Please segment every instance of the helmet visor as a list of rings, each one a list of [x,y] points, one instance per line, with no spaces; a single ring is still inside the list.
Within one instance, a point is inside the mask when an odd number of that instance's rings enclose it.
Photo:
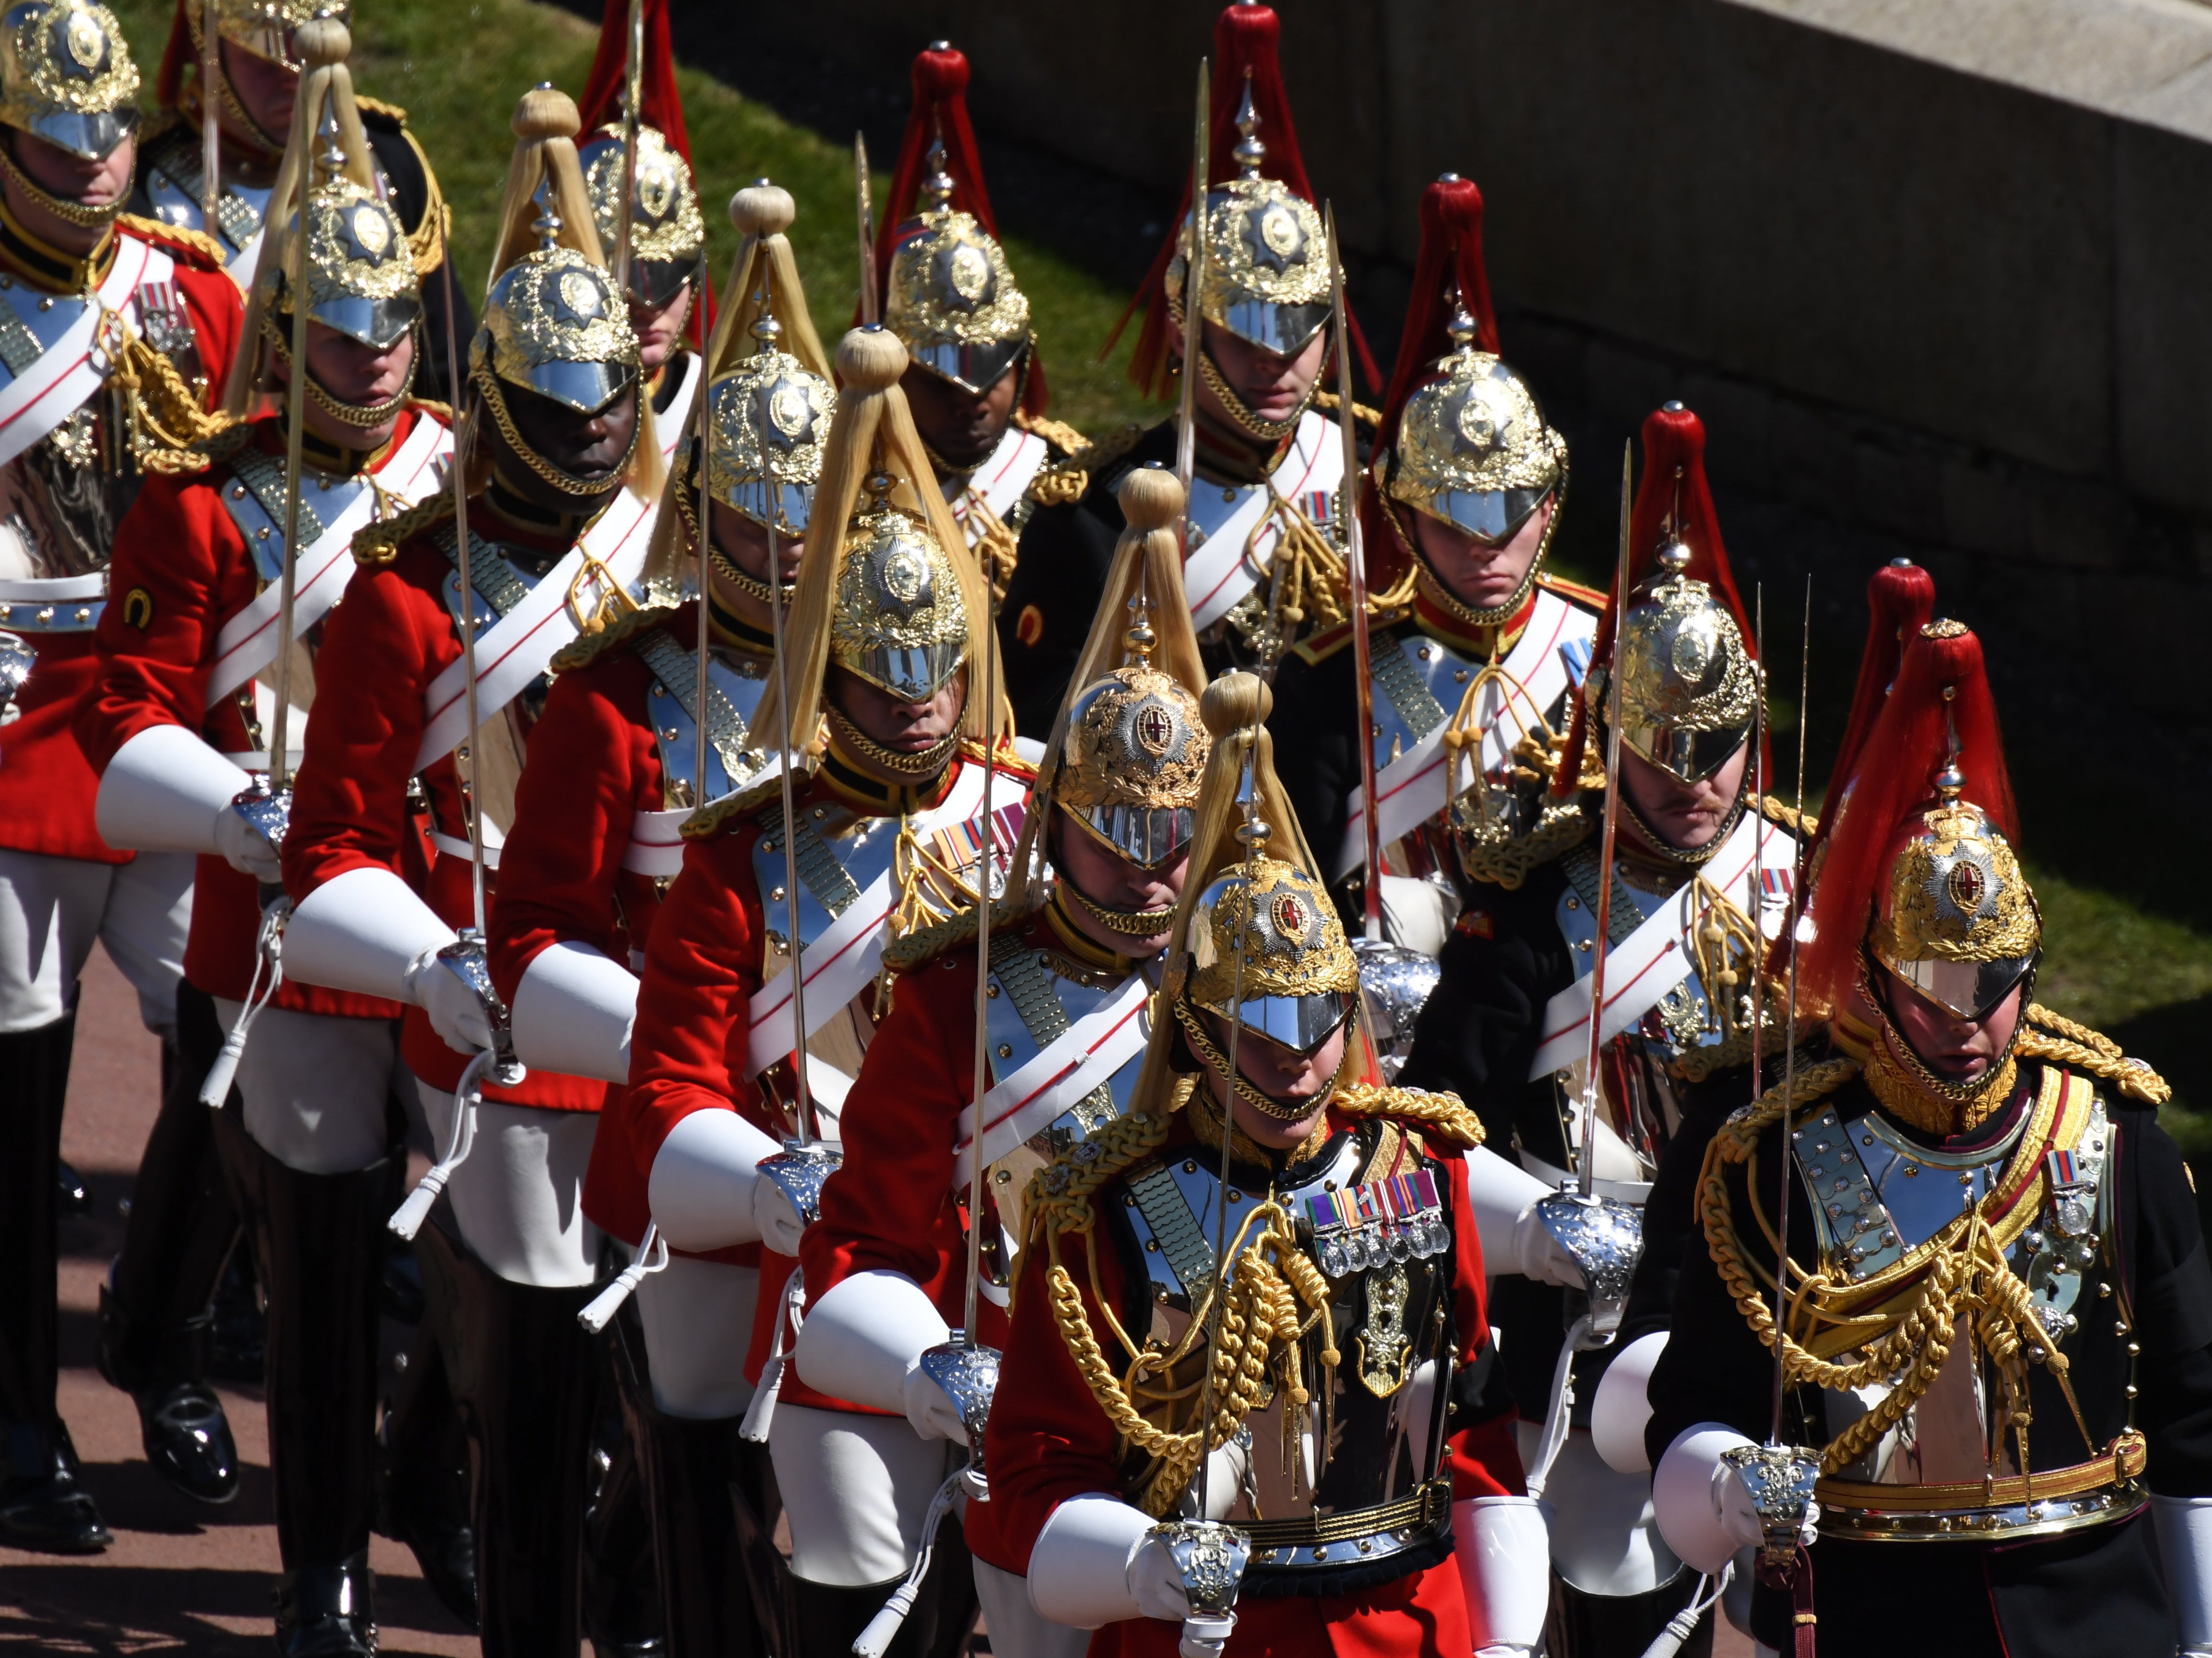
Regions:
[[[841,653],[839,665],[893,695],[903,703],[912,705],[929,701],[957,672],[965,660],[965,647],[963,641],[945,641],[917,647],[875,647],[860,653],[856,659],[847,660]]]
[[[2037,963],[2038,953],[1985,962],[1962,962],[1935,957],[1899,962],[1881,957],[1883,967],[1921,996],[1968,1023],[1984,1020]]]
[[[1450,524],[1486,546],[1499,546],[1508,542],[1552,493],[1550,487],[1538,489],[1510,489],[1492,491],[1440,490],[1425,504],[1431,515]]]
[[[413,327],[421,313],[420,301],[412,294],[379,299],[340,294],[310,304],[309,319],[351,339],[380,351],[391,349]]]
[[[1298,1054],[1310,1055],[1320,1049],[1345,1023],[1352,1010],[1352,997],[1346,993],[1327,992],[1303,996],[1264,996],[1248,999],[1238,1005],[1237,1022],[1245,1031]]]
[[[932,373],[975,396],[986,392],[1014,367],[1029,348],[1030,339],[1025,336],[1006,341],[965,343],[951,341],[908,344],[914,361]]]
[[[699,268],[696,261],[633,258],[629,270],[628,293],[632,302],[656,310],[669,303],[693,278]]]
[[[1129,863],[1150,871],[1169,864],[1186,853],[1194,832],[1194,811],[1185,808],[1154,808],[1098,805],[1064,810],[1089,835]]]
[[[573,361],[552,359],[529,367],[518,375],[500,365],[501,377],[586,416],[600,411],[630,386],[637,373],[632,366],[618,362]]]
[[[1290,306],[1244,296],[1227,304],[1219,316],[1209,318],[1247,342],[1281,357],[1295,356],[1330,319],[1331,307],[1324,301]]]
[[[1693,784],[1713,775],[1747,744],[1751,726],[1747,724],[1720,731],[1698,731],[1660,725],[1625,725],[1620,733],[1623,743],[1644,759],[1686,784]]]
[[[94,161],[106,159],[125,141],[135,136],[140,124],[139,112],[134,107],[110,111],[86,112],[54,110],[31,116],[27,130],[40,140],[83,159]]]
[[[780,533],[796,537],[804,534],[809,526],[814,491],[812,486],[749,477],[738,481],[715,493],[715,499],[757,524],[773,523]]]

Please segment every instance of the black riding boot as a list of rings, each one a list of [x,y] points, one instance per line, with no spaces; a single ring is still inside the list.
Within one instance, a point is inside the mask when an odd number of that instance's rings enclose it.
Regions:
[[[76,1453],[58,1411],[58,1169],[61,1124],[76,1023],[74,1013],[35,1030],[0,1035],[0,1543],[20,1548],[64,1553],[97,1552],[112,1540],[91,1497],[77,1481]]]
[[[234,1195],[254,1229],[267,1297],[267,1406],[280,1551],[285,1569],[276,1623],[276,1646],[285,1658],[370,1658],[375,1650],[373,1587],[367,1554],[374,1501],[379,1284],[390,1181],[388,1158],[350,1173],[316,1176],[289,1169],[252,1140],[235,1105],[222,1113],[216,1127]]]
[[[210,1303],[240,1230],[215,1140],[214,1114],[198,1101],[199,1084],[220,1048],[222,1035],[211,999],[187,984],[179,987],[178,1059],[164,1067],[165,1093],[135,1181],[125,1242],[100,1291],[98,1366],[106,1380],[134,1398],[149,1465],[184,1495],[210,1503],[228,1503],[240,1489],[239,1460],[222,1406],[208,1381],[213,1321]]]
[[[1695,1572],[1684,1568],[1671,1582],[1645,1594],[1628,1596],[1604,1596],[1585,1594],[1554,1576],[1547,1650],[1559,1658],[1610,1658],[1611,1654],[1641,1654],[1689,1600],[1701,1582]],[[1719,1612],[1717,1606],[1705,1615],[1680,1649],[1680,1658],[1709,1658]]]
[[[589,1462],[592,1481],[584,1539],[582,1570],[583,1626],[599,1658],[658,1658],[667,1652],[654,1560],[653,1533],[641,1451],[622,1401],[614,1336],[593,1344],[598,1382]]]
[[[436,1334],[426,1323],[419,1327],[404,1356],[407,1363],[388,1395],[380,1435],[381,1472],[378,1532],[410,1546],[432,1592],[454,1617],[473,1628],[477,1617],[474,1540],[471,1527],[470,1455],[465,1432],[452,1397]]]
[[[416,1241],[430,1320],[439,1334],[450,1384],[475,1453],[474,1519],[479,1636],[485,1658],[572,1658],[580,1651],[581,1552],[596,1370],[591,1341],[576,1321],[593,1287],[550,1289],[516,1284],[500,1278],[456,1239],[433,1224]]]
[[[692,1420],[667,1416],[653,1405],[633,1308],[626,1307],[607,1332],[623,1412],[642,1473],[650,1512],[662,1619],[670,1658],[757,1658],[769,1650],[788,1652],[788,1646],[763,1640],[764,1625],[792,1626],[786,1615],[789,1570],[773,1545],[775,1514],[767,1512],[758,1473],[767,1459],[766,1448],[749,1445],[738,1437],[739,1418]]]

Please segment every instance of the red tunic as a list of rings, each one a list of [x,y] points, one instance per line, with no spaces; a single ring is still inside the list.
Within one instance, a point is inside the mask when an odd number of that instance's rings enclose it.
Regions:
[[[128,862],[132,854],[111,848],[98,835],[94,815],[98,779],[71,727],[76,705],[99,672],[94,632],[88,631],[20,635],[36,655],[36,665],[14,701],[19,717],[0,728],[0,846],[20,852],[112,865]],[[227,376],[242,323],[242,297],[236,284],[198,244],[147,221],[129,217],[118,222],[116,236],[154,243],[175,261],[174,286],[193,333],[198,368],[218,389]],[[10,259],[13,280],[50,288]],[[107,271],[115,249],[112,242],[98,269]],[[130,587],[117,585],[111,591],[118,604]]]
[[[426,878],[418,865],[422,839],[406,796],[425,722],[425,690],[462,653],[459,633],[442,591],[453,564],[426,534],[398,547],[390,562],[357,568],[341,603],[327,617],[317,662],[318,712],[309,728],[283,854],[284,883],[295,905],[325,883],[353,868],[381,867],[409,880],[435,914],[457,929],[473,924],[470,860],[433,854]],[[519,1088],[485,1085],[486,1100],[545,1108],[598,1110],[606,1084],[595,1080],[532,1070]],[[468,1060],[438,1036],[421,1008],[405,1008],[401,1054],[416,1078],[433,1088],[454,1089]],[[458,840],[467,835],[454,761],[444,754],[420,773],[435,826]],[[567,550],[501,520],[481,495],[471,504],[471,531],[559,554]]]
[[[1057,1505],[1076,1496],[1122,1491],[1121,1446],[1070,1356],[1052,1311],[1046,1250],[1040,1245],[1024,1257],[1014,1318],[988,1426],[987,1462],[1001,1536],[1017,1570],[1025,1570],[1036,1538]],[[1244,1599],[1229,1651],[1242,1655],[1296,1653],[1346,1658],[1465,1657],[1472,1645],[1457,1564],[1449,1558],[1426,1570],[1350,1595]],[[1462,1369],[1478,1361],[1489,1341],[1484,1272],[1462,1151],[1431,1133],[1425,1149],[1448,1169],[1455,1247],[1454,1321]],[[1453,1433],[1444,1447],[1455,1501],[1525,1491],[1509,1411]],[[1107,1626],[1092,1637],[1090,1658],[1168,1658],[1177,1650],[1178,1625],[1138,1618]],[[1099,1291],[1117,1307],[1124,1303],[1126,1278],[1117,1250],[1103,1246],[1094,1250]],[[1081,1270],[1069,1262],[1093,1331],[1109,1330]],[[1187,1122],[1178,1116],[1163,1151],[1195,1143]],[[1353,1120],[1332,1112],[1332,1127],[1350,1127]]]
[[[76,738],[97,774],[127,741],[151,726],[175,724],[198,735],[219,753],[235,754],[252,747],[244,722],[242,698],[252,695],[252,682],[210,708],[206,705],[207,681],[223,626],[256,598],[261,586],[252,556],[221,495],[233,473],[227,464],[195,474],[149,477],[118,530],[111,571],[112,592],[145,591],[151,604],[127,617],[124,605],[110,604],[98,628],[99,676],[76,708]],[[210,995],[242,1001],[253,973],[260,910],[257,884],[217,856],[198,859],[191,930],[184,962],[186,980]],[[298,1011],[397,1019],[401,1004],[286,979],[273,1005]],[[435,417],[410,408],[372,471],[390,463],[419,420]],[[261,421],[253,440],[264,451],[282,455],[284,439],[282,418]],[[403,841],[418,884],[423,864],[419,837]]]
[[[754,1079],[746,1078],[750,1000],[763,983],[764,919],[752,863],[764,817],[756,811],[691,844],[651,934],[632,1038],[631,1087],[611,1107],[598,1137],[584,1194],[585,1212],[598,1226],[635,1244],[649,1220],[648,1181],[659,1146],[678,1122],[697,1109],[733,1108],[771,1137],[781,1138],[787,1129]],[[844,781],[826,765],[799,790],[796,805],[830,800],[865,814],[886,817],[926,810],[947,798],[969,758],[958,756],[924,793]],[[748,1377],[757,1379],[773,1338],[782,1289],[796,1263],[754,1243],[713,1252],[707,1258],[761,1267],[762,1289]],[[1028,769],[1007,751],[1000,772],[1028,781]],[[804,1386],[787,1370],[784,1388]],[[762,811],[775,816],[774,796]]]

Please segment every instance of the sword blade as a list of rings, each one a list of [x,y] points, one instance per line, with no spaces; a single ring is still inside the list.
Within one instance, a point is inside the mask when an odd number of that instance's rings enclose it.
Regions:
[[[864,133],[855,132],[854,157],[861,319],[864,325],[873,325],[881,319],[874,244],[871,176]]]
[[[1207,197],[1210,141],[1210,60],[1202,57],[1197,71],[1189,249],[1187,268],[1182,337],[1182,380],[1178,412],[1176,477],[1183,493],[1183,507],[1179,531],[1183,558],[1190,556],[1190,502],[1195,462],[1195,392],[1198,377],[1198,355],[1202,347],[1200,309],[1206,254],[1205,223]]]
[[[1363,533],[1358,507],[1360,479],[1341,252],[1331,203],[1325,207],[1325,226],[1331,274],[1333,347],[1336,362],[1343,473],[1338,502],[1346,551],[1354,650],[1361,783],[1364,801],[1364,937],[1374,942],[1382,938],[1377,789],[1375,758],[1370,618],[1368,609]]]

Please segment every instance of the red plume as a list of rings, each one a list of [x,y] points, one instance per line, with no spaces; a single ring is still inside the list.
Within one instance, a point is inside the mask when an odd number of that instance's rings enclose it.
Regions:
[[[1799,981],[1814,1005],[1843,1006],[1855,988],[1861,950],[1897,842],[1936,799],[1933,780],[1952,754],[1954,731],[1959,767],[1966,778],[1962,798],[1978,807],[2018,847],[2017,813],[1980,642],[1970,630],[1922,628],[1908,638],[1896,678],[1859,750],[1856,770],[1848,786],[1848,809],[1837,813],[1811,909],[1814,934],[1800,950]]]
[[[185,68],[196,61],[186,9],[189,0],[177,0],[171,27],[156,76],[155,98],[158,108],[173,109],[179,106]]]
[[[1376,440],[1378,449],[1394,442],[1407,401],[1431,378],[1437,361],[1455,349],[1447,325],[1461,305],[1477,323],[1476,345],[1494,355],[1500,349],[1482,251],[1483,198],[1474,181],[1447,173],[1425,188],[1419,209],[1421,240],[1406,321]],[[1384,591],[1405,573],[1406,557],[1383,515],[1391,511],[1376,488],[1368,487],[1360,501],[1370,590]]]
[[[1803,857],[1809,870],[1814,850],[1825,842],[1852,779],[1860,756],[1898,677],[1907,639],[1917,635],[1933,615],[1935,585],[1929,572],[1901,558],[1878,568],[1867,586],[1869,623],[1852,706],[1828,783],[1824,820]]]
[[[1231,153],[1240,139],[1236,121],[1248,81],[1266,155],[1260,170],[1311,204],[1316,200],[1298,144],[1279,62],[1279,19],[1273,9],[1255,3],[1226,6],[1216,21],[1211,86],[1209,180],[1216,187],[1239,172]],[[1187,175],[1174,218],[1152,268],[1101,350],[1102,361],[1139,309],[1146,314],[1127,373],[1132,383],[1148,396],[1164,397],[1169,379],[1168,318],[1163,287],[1182,224],[1191,210],[1192,179]],[[1355,317],[1348,317],[1349,331],[1367,386],[1378,389],[1383,382]]]
[[[942,41],[918,52],[910,70],[913,100],[890,188],[878,204],[875,263],[879,313],[887,295],[893,252],[902,233],[918,212],[931,149],[941,138],[946,173],[953,181],[951,208],[969,215],[996,240],[1000,235],[990,202],[966,100],[971,66],[963,52]],[[1041,416],[1048,405],[1048,393],[1042,368],[1032,347],[1022,404],[1024,413]]]
[[[1669,514],[1678,517],[1677,534],[1692,555],[1684,574],[1706,584],[1735,621],[1747,652],[1756,658],[1756,638],[1733,580],[1704,465],[1705,434],[1700,418],[1679,403],[1670,403],[1647,416],[1643,427],[1645,463],[1631,513],[1628,595],[1633,595],[1653,575]],[[1553,781],[1555,794],[1572,795],[1589,736],[1586,704],[1577,696],[1571,734]],[[1600,623],[1590,661],[1596,665],[1610,663],[1617,621],[1626,596],[1616,590]]]
[[[640,122],[656,130],[688,165],[691,158],[675,71],[667,12],[668,0],[642,0],[643,45]],[[628,28],[628,0],[607,0],[599,38],[580,104],[580,145],[601,127],[620,123],[626,82]],[[714,298],[710,282],[701,281],[686,330],[694,345],[702,349],[713,326]]]
[[[668,0],[643,0],[643,61],[640,121],[655,128],[688,164],[691,157],[675,74],[667,13]],[[599,39],[579,106],[583,136],[621,119],[628,46],[628,7],[626,0],[607,0]]]

